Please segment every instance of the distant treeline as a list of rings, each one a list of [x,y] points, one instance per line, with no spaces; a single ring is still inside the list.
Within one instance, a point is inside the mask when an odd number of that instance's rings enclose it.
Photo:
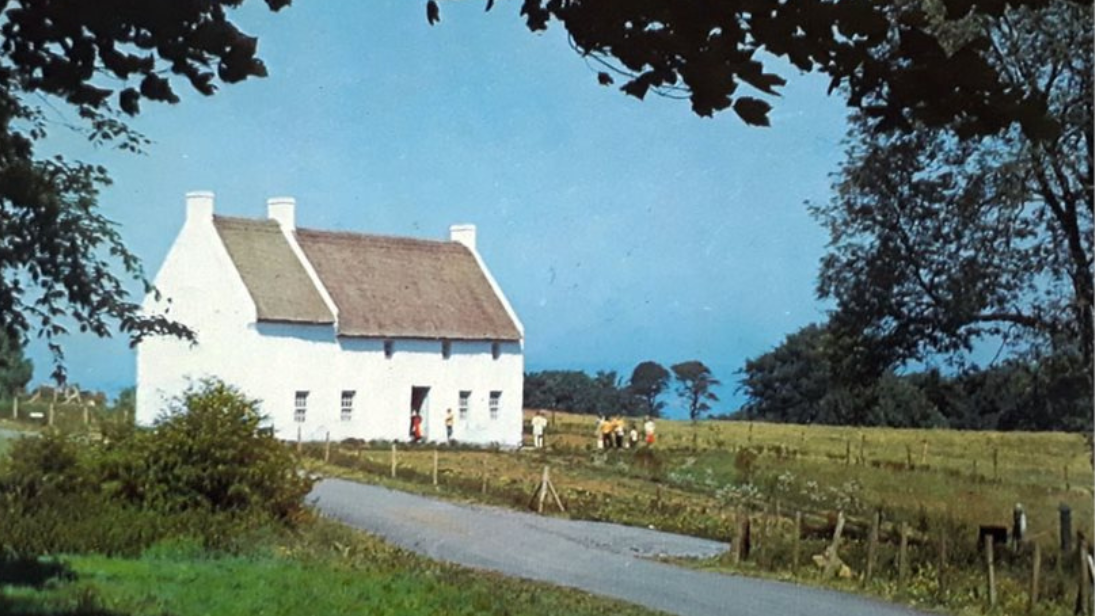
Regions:
[[[928,428],[933,427],[980,430],[1085,431],[1092,430],[1092,388],[1079,355],[1060,353],[1028,359],[1010,359],[987,368],[968,367],[947,375],[935,369],[898,375],[891,370],[882,370],[878,376],[858,375],[853,381],[839,365],[840,356],[827,351],[826,327],[811,325],[787,337],[784,342],[771,351],[747,361],[741,373],[741,388],[749,397],[749,401],[734,418],[781,422]]]
[[[593,376],[578,370],[554,370],[526,373],[524,385],[524,405],[530,408],[556,409],[579,413],[600,415],[659,416],[665,405],[663,398],[671,384],[676,395],[694,419],[710,409],[709,403],[718,399],[710,389],[719,383],[708,367],[697,359],[672,365],[669,369],[653,361],[645,361],[637,365],[626,382],[614,371],[599,371]]]
[[[810,325],[790,335],[776,348],[747,361],[739,374],[739,389],[749,397],[743,408],[716,415],[713,419],[773,421],[786,423],[1014,431],[1092,431],[1092,384],[1078,355],[1065,353],[1023,359],[1011,358],[986,368],[971,366],[946,374],[937,369],[900,373],[884,368],[873,374],[853,371],[841,363],[824,326]],[[683,362],[668,369],[651,360],[638,365],[626,381],[614,371],[599,371],[592,375],[576,370],[553,370],[525,373],[525,406],[600,415],[659,416],[668,400],[674,400],[695,419],[703,416],[717,399],[710,388],[720,382],[698,361]]]

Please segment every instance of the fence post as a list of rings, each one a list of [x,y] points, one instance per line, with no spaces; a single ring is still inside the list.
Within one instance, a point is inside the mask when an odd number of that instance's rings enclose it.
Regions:
[[[391,457],[390,461],[391,469],[390,469],[392,479],[396,478],[397,470],[397,447],[396,442],[393,441],[391,444]]]
[[[750,555],[751,541],[751,521],[747,510],[744,515],[739,517],[738,523],[737,540],[735,548],[735,563],[739,563],[748,559]]]
[[[761,513],[760,543],[758,548],[757,561],[758,566],[766,566],[765,563],[768,559],[770,552],[767,545],[769,534],[770,512],[767,506]]]
[[[845,517],[843,511],[839,511],[836,526],[831,543],[826,552],[826,563],[823,572],[823,578],[827,579],[833,576],[833,574],[839,571],[840,560],[838,554],[841,538],[845,523]]]
[[[859,452],[860,465],[866,466],[865,451],[865,447],[866,435],[863,433],[861,433]]]
[[[802,515],[801,511],[796,511],[795,515],[792,557],[792,571],[797,571],[799,565],[800,551],[800,543],[802,519]]]
[[[439,456],[438,450],[435,446],[433,453],[433,461],[432,482],[435,487],[438,486],[438,478]]]
[[[1086,542],[1082,534],[1078,533],[1077,550],[1079,557],[1078,579],[1079,585],[1077,599],[1079,610],[1073,612],[1085,615],[1091,614],[1091,601],[1089,575],[1089,567],[1087,559],[1087,553]]]
[[[992,458],[993,466],[993,481],[999,481],[998,470],[998,447],[994,445],[993,450]]]
[[[903,521],[900,526],[900,538],[898,560],[898,593],[904,592],[908,569],[908,523]]]
[[[868,583],[871,579],[876,565],[879,536],[881,512],[876,509],[872,516],[869,534],[868,543],[867,562],[865,572],[864,581]]]
[[[83,422],[85,425],[89,424],[89,408],[86,404],[84,405],[83,406]]]
[[[850,464],[851,452],[851,448],[850,439],[846,439],[845,463],[846,467]]]
[[[996,606],[996,594],[994,564],[994,541],[993,537],[986,535],[983,539],[985,546],[985,553],[987,572],[988,594],[989,606],[990,610]]]
[[[487,462],[485,457],[481,457],[481,493],[486,495],[488,485],[487,466]]]
[[[1071,508],[1065,503],[1060,503],[1059,508],[1059,524],[1060,550],[1062,557],[1071,550]]]
[[[938,546],[937,585],[937,591],[940,596],[944,595],[946,587],[947,565],[947,532],[946,528],[941,526],[939,529]]]
[[[734,516],[734,535],[732,547],[732,563],[736,565],[740,564],[742,557],[742,545],[744,541],[743,530],[743,526],[741,518],[741,513],[739,509],[735,509]]]
[[[324,458],[324,462],[329,464],[330,458],[330,433],[328,430],[325,435]]]
[[[921,467],[926,466],[927,458],[928,446],[928,442],[926,438],[922,442],[922,448],[920,462]]]
[[[55,403],[51,402],[48,409],[48,426],[52,427],[54,425],[55,417]]]
[[[296,449],[298,455],[302,452],[302,427],[298,426],[297,436]]]
[[[911,445],[906,443],[905,445],[906,453],[906,470],[910,470],[914,469],[913,464],[911,449]]]
[[[13,420],[18,420],[19,410],[19,405],[18,394],[14,395],[13,394],[12,415]]]
[[[1030,584],[1027,612],[1029,614],[1033,612],[1034,608],[1038,601],[1040,568],[1041,560],[1040,546],[1035,540],[1033,548],[1033,557],[1032,572]]]
[[[1066,492],[1070,491],[1070,485],[1068,469],[1068,465],[1066,463],[1063,467],[1063,472],[1065,487]]]
[[[535,497],[538,499],[537,509],[538,513],[542,513],[544,504],[547,494],[547,483],[549,479],[549,467],[545,465],[542,475],[542,479]]]

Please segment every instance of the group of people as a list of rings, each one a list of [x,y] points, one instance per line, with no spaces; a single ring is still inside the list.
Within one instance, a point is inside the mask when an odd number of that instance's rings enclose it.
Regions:
[[[634,448],[639,446],[640,436],[636,422],[632,422],[628,426],[622,417],[617,416],[610,419],[599,415],[596,426],[597,449],[613,449]],[[642,425],[643,439],[647,446],[653,446],[655,442],[655,425],[652,419],[648,415]]]
[[[423,419],[419,411],[416,410],[412,412],[410,423],[409,437],[413,443],[418,443],[422,442],[424,438],[423,427]],[[453,431],[455,420],[453,410],[450,408],[446,410],[444,421],[447,442],[451,443],[453,439]]]

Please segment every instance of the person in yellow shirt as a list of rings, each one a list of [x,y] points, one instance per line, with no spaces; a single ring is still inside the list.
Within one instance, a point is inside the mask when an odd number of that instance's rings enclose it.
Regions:
[[[613,447],[613,441],[614,421],[606,418],[601,425],[601,436],[605,449]]]

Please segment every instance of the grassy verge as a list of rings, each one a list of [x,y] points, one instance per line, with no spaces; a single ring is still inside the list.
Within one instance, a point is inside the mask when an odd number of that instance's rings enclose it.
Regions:
[[[91,555],[68,556],[27,567],[27,563],[0,565],[0,613],[16,616],[186,616],[263,614],[269,616],[364,614],[381,615],[458,614],[548,614],[652,616],[655,612],[576,591],[430,561],[329,521],[317,520],[291,536],[266,540],[244,555],[213,556],[183,540],[155,545],[138,558],[111,558]],[[32,568],[43,574],[36,577]]]
[[[525,509],[546,464],[570,517],[619,522],[729,541],[744,518],[752,520],[754,555],[746,562],[732,566],[726,559],[703,565],[750,575],[773,576],[854,591],[957,614],[977,613],[986,605],[983,557],[977,546],[978,525],[1010,526],[1013,505],[1023,502],[1030,527],[1023,550],[997,550],[999,614],[1026,607],[1033,542],[1042,550],[1040,596],[1034,614],[1070,614],[1078,575],[1076,553],[1060,554],[1057,548],[1059,504],[1071,506],[1073,529],[1091,537],[1093,480],[1088,447],[1081,435],[810,427],[738,422],[659,422],[659,444],[652,450],[599,451],[594,446],[592,418],[557,413],[546,450],[496,451],[444,446],[438,448],[437,486],[433,485],[434,446],[399,447],[396,478],[390,478],[391,454],[387,444],[332,446],[327,465],[322,444],[305,444],[304,457],[321,472],[454,499]],[[849,518],[840,555],[851,568],[852,580],[822,580],[810,557],[823,551],[840,510]],[[882,513],[882,540],[872,580],[864,581],[868,521],[876,510]],[[899,589],[896,530],[904,522],[910,529],[908,574]],[[799,567],[791,567],[795,512],[803,512]]]

